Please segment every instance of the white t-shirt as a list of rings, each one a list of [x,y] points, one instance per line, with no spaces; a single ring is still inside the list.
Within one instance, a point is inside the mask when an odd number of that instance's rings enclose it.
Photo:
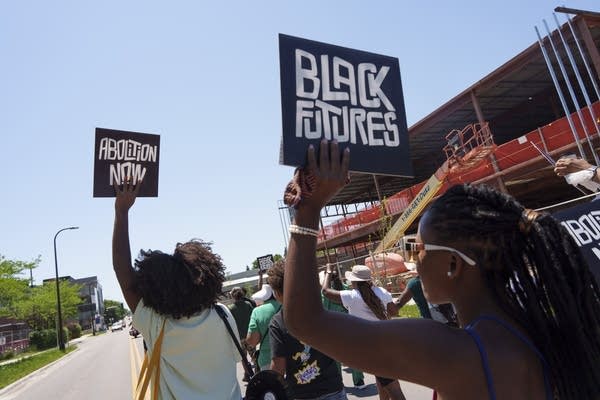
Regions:
[[[242,398],[236,374],[236,363],[242,359],[224,323],[215,310],[211,308],[189,318],[174,319],[170,318],[166,320],[160,360],[160,368],[159,399],[173,399],[238,400]],[[155,343],[158,338],[164,317],[144,305],[141,299],[133,316],[133,325],[141,332],[148,347],[149,358]],[[234,333],[237,338],[238,332],[234,318],[226,307],[219,305],[223,308]]]
[[[339,292],[344,307],[348,310],[349,314],[358,317],[369,320],[379,320],[367,305],[362,298],[359,291],[355,289],[343,290]],[[376,286],[372,286],[371,288],[382,302],[385,310],[387,310],[387,304],[393,301],[391,294],[383,288]]]

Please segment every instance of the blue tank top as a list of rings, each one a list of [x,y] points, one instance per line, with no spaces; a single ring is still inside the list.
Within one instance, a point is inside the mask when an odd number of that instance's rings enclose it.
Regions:
[[[490,400],[495,400],[497,399],[486,350],[480,337],[475,330],[477,323],[484,320],[494,321],[502,326],[528,346],[537,356],[542,363],[545,389],[546,393],[546,398],[549,400],[553,399],[549,378],[549,368],[543,356],[535,346],[523,335],[506,322],[494,316],[482,315],[476,319],[464,328],[467,333],[474,339],[479,351],[486,379]]]

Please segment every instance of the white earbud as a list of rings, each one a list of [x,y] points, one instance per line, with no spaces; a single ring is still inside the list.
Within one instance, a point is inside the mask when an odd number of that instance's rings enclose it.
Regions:
[[[451,277],[452,276],[452,272],[450,271],[448,271],[447,274],[448,277]]]

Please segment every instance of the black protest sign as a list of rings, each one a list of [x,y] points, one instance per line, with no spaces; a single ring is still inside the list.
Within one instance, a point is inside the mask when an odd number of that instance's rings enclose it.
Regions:
[[[405,176],[413,176],[409,155],[408,133],[398,59],[394,58],[280,34],[279,38],[283,136],[283,151],[281,163],[292,166],[301,166],[305,164],[307,147],[311,143],[318,146],[321,139],[336,140],[344,147],[349,147],[351,151],[350,171]]]
[[[264,271],[269,269],[274,263],[273,255],[269,254],[261,257],[258,257],[257,260],[259,268],[260,271]]]
[[[553,214],[569,232],[579,247],[582,254],[586,260],[591,271],[595,277],[599,285],[600,283],[600,200],[598,200],[576,206]]]
[[[143,184],[140,189],[138,197],[158,197],[158,190],[160,135],[124,131],[100,128],[96,128],[94,159],[94,182],[93,197],[115,197],[114,183],[121,184],[129,178],[135,186],[138,181],[143,179]]]

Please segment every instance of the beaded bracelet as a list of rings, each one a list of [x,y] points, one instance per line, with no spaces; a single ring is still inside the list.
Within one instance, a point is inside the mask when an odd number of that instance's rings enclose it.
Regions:
[[[300,226],[291,224],[289,228],[289,232],[292,234],[307,235],[311,236],[318,237],[319,232],[318,230]]]

